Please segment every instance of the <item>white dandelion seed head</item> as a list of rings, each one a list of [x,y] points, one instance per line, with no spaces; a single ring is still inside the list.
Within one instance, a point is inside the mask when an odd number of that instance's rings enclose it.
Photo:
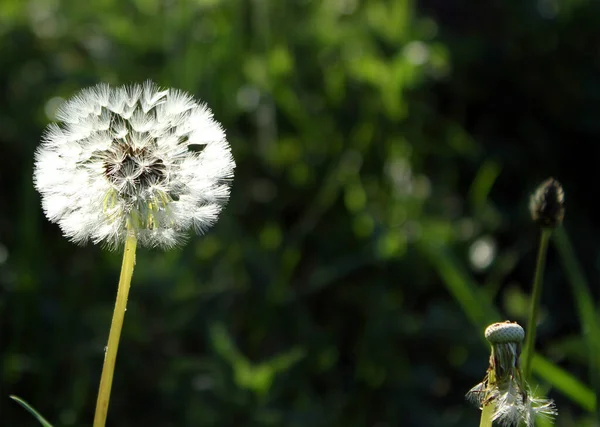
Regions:
[[[171,89],[162,89],[148,81],[143,84],[113,88],[105,83],[85,89],[61,105],[56,114],[61,123],[49,125],[35,154],[34,183],[42,198],[42,207],[49,220],[58,224],[67,238],[77,243],[85,244],[90,241],[114,248],[124,243],[129,229],[134,232],[141,246],[169,248],[182,244],[191,228],[201,234],[215,223],[228,198],[235,165],[223,128],[213,117],[211,110],[185,92]]]

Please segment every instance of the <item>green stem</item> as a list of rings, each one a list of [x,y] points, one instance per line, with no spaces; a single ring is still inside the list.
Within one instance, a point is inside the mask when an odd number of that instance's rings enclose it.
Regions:
[[[493,404],[490,403],[490,404],[483,406],[480,422],[480,427],[492,427],[492,419],[494,412],[494,408]]]
[[[495,406],[493,401],[483,406],[480,421],[480,427],[492,427],[493,421],[493,417],[495,410]],[[490,359],[490,368],[488,372],[488,385],[492,385],[495,384],[496,380],[495,372],[492,359],[493,355]]]
[[[553,229],[549,228],[542,228],[533,284],[533,286],[526,337],[526,342],[524,350],[523,367],[524,378],[527,382],[531,379],[532,361],[535,347],[536,325],[538,316],[543,284],[543,276],[548,245]]]
[[[137,242],[136,237],[133,233],[129,233],[125,243],[123,259],[116,300],[105,356],[101,377],[94,420],[93,427],[105,427],[108,408],[117,353],[127,302],[129,290],[135,262],[135,255]]]

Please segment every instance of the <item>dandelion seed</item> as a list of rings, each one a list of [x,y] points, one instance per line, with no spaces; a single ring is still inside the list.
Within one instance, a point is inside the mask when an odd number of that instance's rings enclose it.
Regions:
[[[535,419],[539,417],[551,420],[557,415],[557,411],[553,401],[543,398],[534,397],[530,391],[524,405],[522,417],[528,427],[535,425]]]
[[[505,427],[517,426],[522,423],[528,427],[534,427],[536,418],[540,416],[552,419],[557,413],[553,402],[547,399],[534,397],[529,386],[521,374],[519,360],[524,333],[523,328],[516,323],[508,322],[491,324],[485,331],[485,337],[490,343],[492,347],[488,372],[483,381],[471,389],[467,394],[467,399],[481,408],[492,404],[493,409],[492,420]]]
[[[115,88],[102,84],[83,90],[60,106],[55,116],[63,123],[49,125],[35,156],[34,183],[42,198],[42,206],[47,217],[59,225],[66,237],[77,243],[84,244],[90,241],[115,248],[123,244],[130,228],[141,246],[168,248],[182,244],[191,228],[200,234],[213,225],[229,196],[229,189],[235,165],[223,128],[213,117],[211,110],[186,93],[171,89],[163,90],[151,82]]]

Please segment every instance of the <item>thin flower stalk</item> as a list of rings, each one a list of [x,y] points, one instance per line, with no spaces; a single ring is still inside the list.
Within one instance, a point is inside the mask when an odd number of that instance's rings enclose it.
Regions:
[[[135,264],[135,257],[137,241],[134,233],[130,233],[125,242],[124,252],[121,271],[116,300],[108,341],[105,351],[105,355],[97,399],[94,421],[93,427],[103,427],[106,421],[118,348],[127,303],[131,280]]]
[[[524,357],[523,372],[526,379],[531,380],[532,363],[535,350],[535,341],[538,317],[540,308],[546,257],[549,243],[553,230],[562,224],[565,212],[564,197],[564,192],[560,183],[553,178],[549,178],[538,187],[530,199],[530,211],[532,220],[540,226],[541,232],[533,283],[527,330],[526,344],[524,350]]]
[[[537,259],[534,277],[528,321],[528,331],[526,341],[524,359],[524,377],[530,381],[531,377],[533,354],[535,353],[535,341],[537,325],[537,321],[539,314],[539,310],[543,285],[543,276],[548,246],[552,232],[552,229],[542,229],[541,233]]]
[[[495,407],[493,402],[480,402],[482,403],[476,402],[481,405],[481,409],[482,411],[480,421],[480,427],[492,427],[493,423]],[[488,382],[495,382],[493,370],[489,370],[487,378]],[[484,392],[482,389],[480,392]]]

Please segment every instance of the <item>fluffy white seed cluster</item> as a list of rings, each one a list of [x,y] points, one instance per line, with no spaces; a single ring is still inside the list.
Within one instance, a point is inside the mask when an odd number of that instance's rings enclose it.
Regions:
[[[488,373],[482,382],[473,387],[467,394],[467,399],[481,407],[493,404],[494,410],[492,419],[500,425],[507,427],[523,425],[530,427],[534,427],[536,418],[541,417],[552,419],[557,414],[555,404],[549,399],[535,397],[520,371],[519,366],[519,359],[524,331],[517,323],[507,321],[490,325],[485,332],[485,336],[492,346],[492,351]]]
[[[120,247],[129,232],[135,233],[140,246],[170,248],[183,243],[190,228],[201,234],[214,223],[227,200],[235,165],[223,128],[213,117],[211,110],[185,92],[160,88],[151,82],[114,88],[104,84],[85,89],[58,108],[57,117],[61,124],[50,124],[35,155],[34,183],[42,198],[42,207],[50,221],[58,223],[66,237],[77,243],[101,243],[111,248]]]
[[[516,427],[523,425],[530,427],[534,427],[538,418],[545,418],[551,420],[556,416],[557,412],[553,401],[542,397],[538,397],[534,396],[528,386],[523,387],[520,381],[513,376],[510,376],[502,381],[492,385],[488,384],[487,395],[487,400],[493,405],[495,409],[492,420],[502,426],[507,427]]]

